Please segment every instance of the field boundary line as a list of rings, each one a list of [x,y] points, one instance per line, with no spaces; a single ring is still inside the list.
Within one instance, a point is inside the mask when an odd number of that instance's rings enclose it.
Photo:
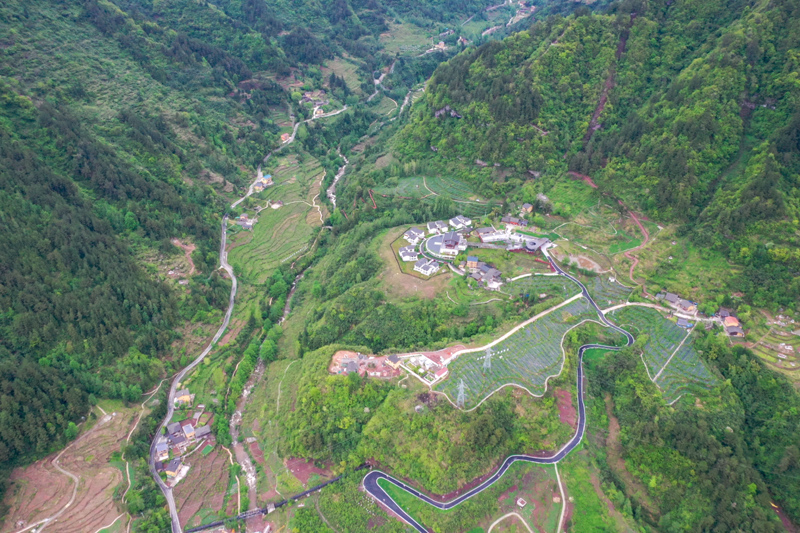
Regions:
[[[237,483],[237,506],[238,514],[241,514],[241,494],[240,483],[238,475],[234,475]],[[229,461],[232,466],[239,463],[234,463],[233,458],[231,452],[228,448],[223,445],[221,445],[223,449],[225,449],[229,456]]]
[[[567,503],[564,490],[563,485],[558,469],[558,463],[555,463],[555,470],[559,486],[561,496],[562,504],[562,509],[560,514],[559,521],[557,526],[556,533],[561,533],[561,531],[563,524]]]
[[[95,533],[99,533],[104,529],[110,528],[113,524],[117,522],[120,518],[126,515],[128,513],[122,513],[114,519],[111,523],[106,526],[103,526],[96,531]]]
[[[660,376],[669,364],[673,358],[691,334],[691,330],[689,330],[679,344],[653,379],[654,383]]]

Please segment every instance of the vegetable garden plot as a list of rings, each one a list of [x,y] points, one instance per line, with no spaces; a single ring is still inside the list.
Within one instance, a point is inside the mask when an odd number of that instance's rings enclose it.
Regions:
[[[533,275],[528,277],[519,279],[509,283],[503,288],[503,292],[511,295],[515,297],[529,295],[533,295],[537,297],[542,294],[561,297],[567,299],[579,293],[580,289],[578,285],[563,276],[541,276]]]
[[[436,193],[454,199],[458,199],[467,200],[472,199],[475,195],[470,186],[463,182],[457,179],[449,177],[437,177],[426,178],[426,182],[429,188]]]
[[[688,390],[699,388],[705,390],[709,390],[716,384],[717,380],[703,362],[689,339],[675,354],[670,362],[655,382],[661,388],[665,400],[669,403],[675,400],[682,394]]]
[[[461,355],[449,365],[450,377],[435,388],[445,393],[455,402],[458,397],[460,382],[464,381],[465,397],[464,408],[469,409],[476,406],[479,402],[503,385],[514,384],[524,387],[533,394],[540,395],[546,391],[546,379],[559,373],[562,365],[563,357],[561,342],[563,335],[582,320],[588,318],[596,318],[596,313],[585,299],[579,299],[549,314],[519,330],[503,341],[491,347],[491,365],[485,370],[486,349]]]
[[[610,307],[625,302],[633,290],[615,281],[611,283],[607,275],[602,274],[590,278],[584,282],[590,294],[600,308]]]

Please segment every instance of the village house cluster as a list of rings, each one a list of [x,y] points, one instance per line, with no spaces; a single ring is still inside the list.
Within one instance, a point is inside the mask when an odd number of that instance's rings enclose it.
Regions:
[[[733,310],[727,308],[721,307],[715,315],[726,334],[731,337],[744,337],[745,333],[741,322]],[[674,293],[668,292],[661,292],[656,295],[656,300],[666,303],[677,312],[696,316],[698,309],[698,303],[685,299]],[[677,316],[677,326],[689,329],[694,325],[685,317]],[[710,322],[707,328],[713,327]]]
[[[472,229],[473,221],[466,216],[458,215],[447,221],[440,220],[428,222],[423,230],[413,226],[402,235],[408,245],[402,247],[397,251],[402,262],[414,262],[413,270],[425,276],[436,274],[445,262],[451,262],[470,247],[503,249],[515,252],[537,253],[550,239],[532,236],[516,230],[527,227],[527,220],[509,216],[502,217],[503,229],[497,229],[491,226]],[[498,290],[503,282],[502,275],[499,270],[481,261],[474,255],[469,255],[466,264],[462,262],[459,270],[453,271],[477,280],[481,286],[489,290]],[[523,204],[522,213],[529,213],[534,209],[531,204]],[[469,239],[473,234],[480,241],[470,243]]]
[[[344,374],[357,373],[363,377],[370,377],[386,379],[399,376],[402,373],[399,368],[399,364],[395,364],[390,360],[392,356],[370,356],[357,352],[337,352],[334,356],[329,372],[336,374]]]
[[[170,481],[177,483],[179,477],[188,470],[188,465],[184,465],[183,458],[189,450],[198,448],[205,442],[213,446],[214,440],[210,425],[210,414],[204,411],[205,405],[198,405],[190,416],[182,420],[167,424],[166,433],[159,437],[155,445],[156,457],[155,467],[158,472],[164,472]],[[176,392],[174,400],[175,406],[181,408],[191,408],[195,396],[187,389],[182,389]]]

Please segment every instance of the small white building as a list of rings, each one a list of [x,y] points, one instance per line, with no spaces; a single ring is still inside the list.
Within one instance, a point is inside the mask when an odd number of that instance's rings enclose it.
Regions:
[[[399,255],[402,261],[407,262],[413,261],[417,261],[419,257],[419,253],[415,250],[414,246],[409,245],[399,249]]]
[[[504,231],[500,231],[496,230],[492,227],[486,227],[482,228],[478,228],[476,232],[482,243],[490,243],[494,242],[507,240],[509,238],[509,234]]]
[[[416,262],[414,266],[414,270],[426,276],[430,276],[439,270],[440,265],[436,260],[428,259],[423,257]]]
[[[427,230],[429,234],[438,234],[442,232],[447,231],[448,227],[447,223],[443,221],[434,221],[427,223]]]
[[[472,220],[462,215],[457,216],[449,220],[449,225],[453,227],[453,228],[457,230],[462,229],[466,227],[471,226]]]
[[[412,227],[404,233],[403,238],[412,245],[417,245],[424,237],[425,233],[418,228]]]

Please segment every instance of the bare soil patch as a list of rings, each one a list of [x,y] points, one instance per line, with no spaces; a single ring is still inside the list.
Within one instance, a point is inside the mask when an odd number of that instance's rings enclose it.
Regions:
[[[288,458],[284,460],[284,464],[291,474],[295,477],[305,486],[307,485],[310,478],[314,473],[322,477],[331,477],[331,472],[327,469],[323,469],[315,466],[313,462],[302,458]]]
[[[572,400],[571,393],[565,389],[557,388],[554,392],[557,402],[557,406],[559,413],[559,418],[561,422],[567,424],[573,428],[577,428],[577,412]]]
[[[101,417],[93,428],[68,447],[59,460],[60,466],[80,478],[75,500],[49,528],[60,532],[77,533],[96,530],[111,523],[120,513],[112,499],[114,488],[125,482],[122,472],[108,463],[112,453],[120,450],[120,446],[135,421],[135,409],[125,409]],[[59,511],[69,502],[74,486],[73,481],[52,466],[55,454],[24,468],[15,469],[11,476],[9,489],[6,494],[5,503],[11,507],[0,532],[14,531],[53,515]]]
[[[264,455],[257,441],[249,443],[250,452],[253,458],[256,462],[266,468],[266,463]]]
[[[199,525],[200,518],[194,516],[202,509],[212,509],[216,512],[222,509],[229,481],[229,464],[227,452],[218,447],[205,457],[198,452],[187,458],[185,462],[192,467],[186,476],[173,490],[181,524],[188,527]],[[233,499],[237,500],[234,494]]]
[[[184,244],[176,238],[171,241],[175,246],[177,246],[183,250],[185,258],[189,265],[189,271],[187,275],[192,276],[196,271],[195,266],[191,257],[192,252],[196,249],[196,245],[192,243]]]

